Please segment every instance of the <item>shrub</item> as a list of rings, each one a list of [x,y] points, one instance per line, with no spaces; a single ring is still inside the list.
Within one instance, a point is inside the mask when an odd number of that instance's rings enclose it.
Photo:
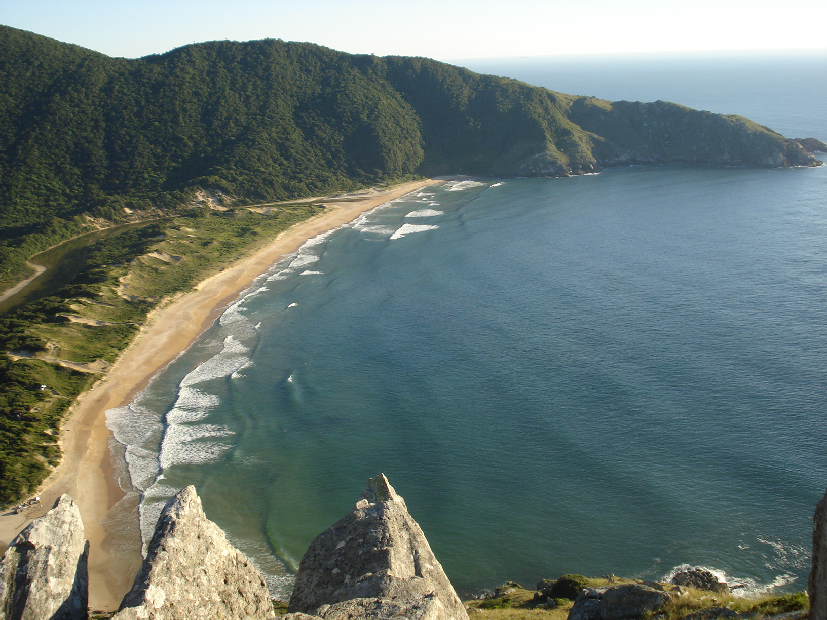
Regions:
[[[574,600],[581,591],[588,586],[589,582],[588,578],[582,575],[576,574],[567,574],[560,577],[554,584],[549,592],[550,598],[556,598]]]
[[[504,609],[512,607],[512,602],[510,598],[506,597],[499,598],[494,598],[483,600],[476,606],[481,609]]]

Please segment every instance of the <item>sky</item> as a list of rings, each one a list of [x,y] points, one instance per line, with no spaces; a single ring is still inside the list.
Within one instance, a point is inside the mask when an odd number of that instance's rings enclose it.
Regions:
[[[0,0],[0,23],[115,56],[134,58],[173,49],[191,43],[225,39],[241,41],[269,38],[317,43],[344,52],[383,55],[425,56],[439,60],[583,54],[614,54],[701,51],[826,49],[823,27],[827,20],[827,1],[823,0],[541,0],[334,0]]]

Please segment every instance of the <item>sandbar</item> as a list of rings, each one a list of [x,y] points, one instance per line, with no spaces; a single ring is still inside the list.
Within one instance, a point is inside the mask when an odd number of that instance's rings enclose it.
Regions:
[[[118,472],[109,444],[111,433],[106,425],[106,410],[128,405],[152,378],[192,344],[197,338],[241,292],[282,257],[295,251],[311,238],[352,221],[364,212],[438,181],[427,179],[398,185],[386,190],[377,190],[320,200],[326,207],[323,212],[282,232],[267,246],[200,283],[192,292],[172,298],[151,313],[135,339],[106,374],[72,406],[61,431],[62,461],[37,492],[43,503],[16,514],[3,514],[0,518],[0,542],[7,545],[27,523],[46,512],[61,494],[69,494],[79,506],[90,546],[89,565],[89,605],[92,610],[114,611],[130,587],[141,561],[138,541],[112,540],[112,532],[103,523],[111,508],[126,498],[117,480]]]

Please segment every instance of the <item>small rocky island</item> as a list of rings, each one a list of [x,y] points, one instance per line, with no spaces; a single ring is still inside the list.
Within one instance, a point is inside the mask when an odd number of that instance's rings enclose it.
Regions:
[[[532,594],[509,582],[488,599],[462,604],[434,554],[423,532],[384,475],[371,478],[352,512],[314,539],[300,565],[295,584],[284,618],[292,620],[414,620],[466,620],[485,611],[506,608],[524,592],[522,607],[540,609],[568,608],[567,620],[617,620],[656,619],[713,620],[717,618],[782,618],[790,620],[806,617],[806,610],[780,614],[764,600],[744,613],[718,603],[729,594],[729,587],[706,570],[694,569],[676,575],[670,584],[619,579],[609,575],[603,587],[594,587],[593,580],[574,574],[540,582]],[[111,618],[125,620],[271,619],[277,617],[263,578],[250,561],[227,541],[222,531],[205,516],[194,486],[181,490],[164,508],[134,585]],[[80,513],[72,499],[63,494],[47,514],[28,525],[11,543],[0,563],[0,620],[79,620],[89,618],[87,562],[88,549]],[[813,559],[808,591],[810,619],[827,620],[827,493],[816,507],[813,531]]]

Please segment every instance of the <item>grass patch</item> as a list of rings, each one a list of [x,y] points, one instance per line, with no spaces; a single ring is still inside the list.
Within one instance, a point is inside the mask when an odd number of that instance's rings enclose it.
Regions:
[[[28,303],[0,316],[0,352],[25,356],[17,360],[0,354],[0,506],[12,505],[35,491],[61,457],[55,438],[67,409],[78,395],[90,387],[100,374],[79,372],[58,365],[58,361],[87,365],[86,369],[103,370],[130,344],[149,312],[173,294],[189,291],[199,282],[266,245],[287,228],[324,210],[317,204],[274,207],[261,214],[241,207],[218,213],[202,210],[137,226],[96,240],[84,249],[85,261],[70,281],[50,295]]]
[[[536,591],[525,589],[510,582],[497,590],[498,594],[485,599],[465,601],[464,603],[469,612],[469,616],[474,619],[509,620],[531,619],[566,620],[567,616],[572,604],[570,600],[565,600],[562,606],[552,609],[545,607],[537,607],[537,602],[535,598]]]
[[[757,600],[742,600],[736,599],[732,607],[737,611],[766,615],[775,615],[805,610],[809,609],[809,599],[806,592],[799,592],[779,596],[762,598]]]
[[[639,583],[639,580],[620,578],[597,578],[578,575],[565,575],[557,580],[543,580],[539,582],[537,591],[526,590],[509,582],[496,590],[495,595],[481,600],[471,600],[463,602],[472,619],[487,620],[508,620],[529,619],[566,620],[574,602],[569,597],[551,598],[547,595],[556,583],[560,584],[560,591],[570,595],[575,587],[594,588]],[[805,592],[771,597],[747,598],[736,598],[729,595],[721,595],[690,588],[680,588],[685,595],[675,597],[660,609],[645,614],[642,620],[680,620],[691,613],[713,608],[721,608],[757,618],[809,609],[809,600]],[[666,590],[674,588],[672,584],[662,584]],[[573,588],[567,591],[563,586]]]

